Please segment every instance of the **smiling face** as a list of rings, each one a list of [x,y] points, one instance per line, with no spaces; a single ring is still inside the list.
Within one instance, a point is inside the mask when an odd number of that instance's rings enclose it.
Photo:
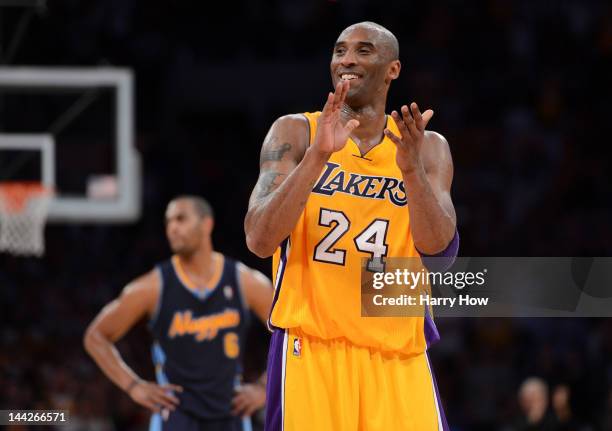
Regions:
[[[399,76],[401,65],[397,58],[398,54],[397,41],[389,31],[373,23],[360,23],[349,27],[342,32],[335,44],[330,67],[334,88],[340,80],[349,80],[350,86],[346,101],[348,105],[355,108],[371,103],[378,97],[385,98],[391,81]]]

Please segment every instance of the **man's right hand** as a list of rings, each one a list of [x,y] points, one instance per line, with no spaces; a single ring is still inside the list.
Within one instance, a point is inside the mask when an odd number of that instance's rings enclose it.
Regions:
[[[345,146],[350,134],[359,126],[359,121],[355,119],[351,119],[344,125],[341,117],[341,110],[350,86],[349,81],[340,81],[336,86],[334,93],[329,93],[324,107],[317,121],[317,129],[313,143],[312,148],[322,155],[329,157],[332,153],[340,150]]]
[[[135,402],[157,413],[164,409],[175,410],[179,403],[178,398],[174,396],[173,392],[181,392],[184,390],[181,386],[170,384],[159,385],[155,383],[141,380],[135,384],[133,388],[130,389],[128,393]]]

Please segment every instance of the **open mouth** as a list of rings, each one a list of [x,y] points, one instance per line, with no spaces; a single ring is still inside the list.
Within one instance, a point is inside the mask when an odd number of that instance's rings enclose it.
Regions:
[[[359,75],[354,73],[342,73],[339,75],[341,80],[346,81],[350,81],[358,79],[362,76]]]

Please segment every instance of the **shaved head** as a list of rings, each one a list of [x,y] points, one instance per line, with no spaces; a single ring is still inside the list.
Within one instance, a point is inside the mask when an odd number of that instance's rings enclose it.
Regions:
[[[398,78],[401,68],[401,64],[399,60],[399,45],[396,37],[387,28],[372,22],[361,22],[351,25],[342,31],[335,43],[330,64],[330,71],[334,88],[340,81],[348,81],[350,85],[346,98],[346,104],[353,109],[357,109],[373,103],[384,105],[389,87],[392,81]]]
[[[399,58],[399,44],[397,39],[393,33],[383,26],[373,22],[367,21],[358,23],[352,25],[343,30],[338,39],[341,40],[350,32],[357,29],[363,29],[368,31],[372,36],[373,41],[379,48],[385,52],[386,59],[389,61],[398,60]]]

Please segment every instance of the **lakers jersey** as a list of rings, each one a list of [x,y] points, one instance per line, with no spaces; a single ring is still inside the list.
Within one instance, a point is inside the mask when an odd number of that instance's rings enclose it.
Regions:
[[[409,354],[421,353],[439,336],[429,315],[422,317],[361,317],[361,270],[364,257],[376,262],[389,257],[419,257],[412,238],[407,198],[401,172],[396,163],[396,146],[386,136],[382,141],[363,156],[354,140],[349,139],[344,148],[332,154],[314,187],[296,226],[274,255],[275,296],[270,319],[271,326],[279,328],[297,328],[308,335],[324,339],[345,338],[356,345]],[[304,113],[309,123],[311,145],[316,133],[318,113]],[[387,128],[399,135],[395,122],[387,116]]]

